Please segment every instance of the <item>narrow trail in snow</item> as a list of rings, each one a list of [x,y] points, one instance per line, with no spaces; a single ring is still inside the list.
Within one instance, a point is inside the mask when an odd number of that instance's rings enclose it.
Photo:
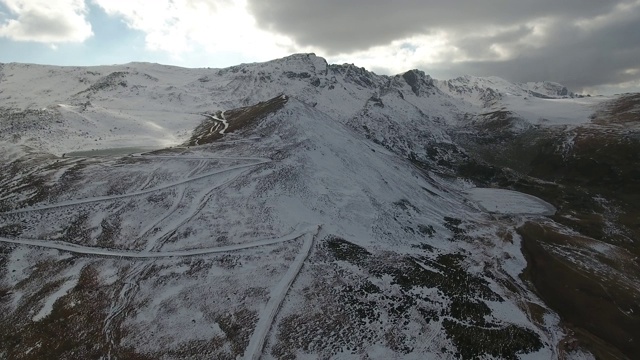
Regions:
[[[158,235],[151,238],[147,243],[146,251],[153,251],[157,250],[169,239],[177,232],[179,228],[187,223],[197,216],[206,205],[210,198],[214,195],[214,191],[236,179],[241,173],[237,176],[231,178],[221,183],[216,184],[204,191],[198,196],[196,196],[197,204],[192,204],[187,213],[174,221],[172,225],[168,226],[168,229]],[[163,220],[168,218],[170,214],[166,215]]]
[[[256,360],[261,357],[267,336],[287,294],[291,286],[297,277],[305,261],[310,253],[314,241],[319,238],[322,232],[322,225],[319,225],[315,234],[308,233],[303,244],[302,249],[290,267],[277,286],[271,290],[271,296],[262,314],[250,339],[249,345],[245,351],[244,360]]]

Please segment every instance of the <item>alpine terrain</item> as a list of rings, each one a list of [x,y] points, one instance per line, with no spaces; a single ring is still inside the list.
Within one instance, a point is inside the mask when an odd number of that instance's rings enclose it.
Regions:
[[[145,63],[92,67],[63,67],[0,63],[0,359],[634,359],[640,352],[640,94],[585,97],[553,82],[513,84],[499,78],[461,77],[441,82],[416,69],[394,76],[381,76],[350,64],[332,65],[312,54],[299,54],[276,60],[221,69],[189,69]]]

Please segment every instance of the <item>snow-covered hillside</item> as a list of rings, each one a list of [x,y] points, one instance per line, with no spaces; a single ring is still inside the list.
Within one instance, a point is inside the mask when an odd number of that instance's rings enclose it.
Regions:
[[[2,140],[25,146],[34,151],[41,151],[58,155],[74,151],[123,147],[161,148],[180,144],[187,139],[191,131],[202,119],[201,113],[213,109],[234,108],[254,104],[285,93],[317,108],[343,123],[352,122],[352,126],[379,125],[384,129],[371,129],[376,135],[395,142],[399,134],[392,127],[400,125],[401,137],[418,132],[417,136],[433,135],[436,141],[447,141],[439,133],[443,123],[451,123],[464,113],[487,112],[473,106],[489,107],[494,110],[506,107],[514,109],[533,122],[538,122],[537,111],[547,120],[558,108],[580,113],[573,118],[586,121],[582,115],[595,111],[589,106],[603,99],[572,101],[557,83],[511,84],[499,78],[479,78],[467,76],[447,81],[436,81],[417,69],[393,77],[377,75],[352,65],[328,65],[325,60],[310,54],[300,54],[265,63],[241,65],[226,69],[188,69],[143,63],[114,66],[84,67],[60,67],[20,64],[4,64],[1,69],[0,110],[9,121],[2,124]],[[543,94],[550,99],[542,99],[530,94]]]
[[[485,162],[497,135],[502,146],[532,129],[562,135],[562,144],[570,143],[566,132],[597,125],[595,111],[604,111],[607,98],[578,98],[556,83],[511,84],[501,79],[464,77],[441,82],[416,69],[396,76],[381,76],[351,65],[332,65],[312,54],[299,54],[264,63],[245,64],[223,69],[186,69],[146,63],[74,68],[4,63],[0,69],[0,273],[0,342],[0,358],[217,358],[221,359],[386,358],[589,358],[598,352],[585,344],[569,348],[562,344],[573,341],[573,329],[562,322],[556,307],[545,303],[529,276],[533,263],[521,252],[521,238],[529,236],[525,223],[551,227],[564,234],[574,231],[570,224],[555,221],[570,211],[547,198],[552,179],[506,171],[500,180]],[[627,249],[611,245],[600,256],[621,258]],[[510,190],[484,189],[477,186],[495,186],[502,181]],[[539,193],[521,193],[524,182]],[[637,280],[635,273],[628,273],[628,284]],[[59,331],[74,335],[60,341]],[[102,153],[77,153],[97,149]]]

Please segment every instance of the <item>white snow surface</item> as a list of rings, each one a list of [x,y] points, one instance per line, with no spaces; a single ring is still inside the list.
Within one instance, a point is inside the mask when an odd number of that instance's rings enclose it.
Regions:
[[[485,210],[492,213],[516,215],[551,215],[555,214],[556,210],[554,206],[534,196],[515,191],[502,189],[488,188],[474,188],[466,191],[469,198],[477,203]]]
[[[82,260],[72,267],[65,275],[68,279],[52,294],[47,298],[39,312],[33,316],[32,321],[39,321],[43,319],[50,314],[56,301],[60,298],[68,293],[71,289],[75,287],[79,279],[80,273],[85,264]]]
[[[468,75],[449,80],[436,81],[437,87],[444,93],[469,105],[465,110],[470,113],[486,113],[494,111],[508,111],[531,124],[546,126],[567,125],[571,126],[587,124],[591,122],[591,117],[598,109],[600,105],[611,98],[606,96],[588,97],[581,97],[571,93],[563,96],[557,93],[564,88],[561,84],[550,82],[535,82],[515,84],[498,77],[476,77]]]
[[[531,124],[547,126],[560,125],[581,125],[591,123],[591,117],[597,109],[597,106],[609,98],[603,97],[569,98],[553,99],[545,99],[530,97],[507,96],[503,101],[504,109],[508,109]]]

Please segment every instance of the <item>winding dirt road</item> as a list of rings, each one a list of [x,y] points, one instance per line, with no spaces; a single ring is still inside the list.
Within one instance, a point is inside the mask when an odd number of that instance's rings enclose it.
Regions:
[[[303,227],[295,230],[289,234],[282,237],[263,239],[246,243],[210,248],[171,251],[169,252],[139,252],[78,245],[62,241],[40,240],[25,239],[15,238],[15,239],[0,237],[0,242],[31,246],[59,250],[77,254],[103,256],[122,258],[149,259],[176,257],[183,257],[221,253],[280,243],[296,239],[312,231],[315,227]]]

